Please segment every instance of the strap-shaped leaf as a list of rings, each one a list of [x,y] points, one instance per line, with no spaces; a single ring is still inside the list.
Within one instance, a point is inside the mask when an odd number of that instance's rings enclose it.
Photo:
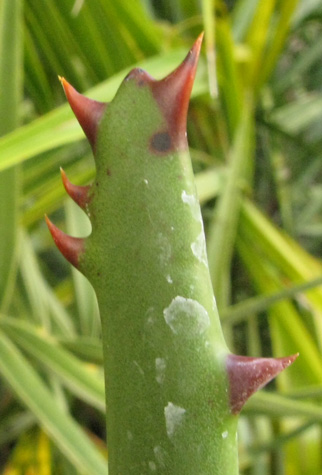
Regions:
[[[103,378],[99,377],[98,372],[92,371],[81,361],[67,350],[63,348],[56,342],[54,338],[39,332],[33,326],[19,320],[3,317],[0,320],[0,327],[11,339],[16,344],[35,358],[40,364],[45,366],[52,372],[78,397],[91,404],[103,412],[105,411],[105,395]]]
[[[20,400],[33,412],[39,423],[50,436],[57,446],[64,454],[81,472],[90,475],[94,473],[100,475],[107,475],[106,461],[92,443],[86,436],[80,426],[74,421],[70,415],[62,410],[49,390],[31,366],[12,342],[0,331],[0,371],[1,375],[7,382]]]

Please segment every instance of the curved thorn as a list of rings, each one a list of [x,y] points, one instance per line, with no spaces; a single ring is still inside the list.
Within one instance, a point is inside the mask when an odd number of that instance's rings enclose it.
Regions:
[[[227,358],[226,364],[230,386],[230,409],[233,414],[238,414],[250,396],[265,385],[275,377],[283,370],[293,363],[298,356],[298,354],[282,358],[256,358],[241,356],[230,354]]]
[[[66,174],[62,168],[60,168],[61,175],[63,184],[66,191],[71,198],[85,211],[90,200],[89,193],[89,191],[91,187],[90,185],[86,186],[80,186],[72,184],[68,179]]]
[[[96,141],[98,125],[107,107],[108,103],[104,103],[90,99],[79,93],[62,77],[58,76],[60,80],[65,92],[68,101],[76,117],[88,139],[94,151]]]
[[[45,216],[46,222],[50,232],[56,245],[60,251],[64,256],[74,267],[78,268],[80,255],[84,253],[84,244],[85,240],[82,238],[78,238],[72,237],[68,235],[63,232],[52,223],[47,216]]]
[[[201,45],[203,38],[203,33],[201,33],[195,42],[193,46],[184,60],[173,72],[161,80],[151,82],[151,88],[154,96],[168,124],[168,130],[172,137],[173,143],[176,148],[187,148],[186,133],[186,124],[188,107],[192,88],[197,68],[198,60],[200,53]]]

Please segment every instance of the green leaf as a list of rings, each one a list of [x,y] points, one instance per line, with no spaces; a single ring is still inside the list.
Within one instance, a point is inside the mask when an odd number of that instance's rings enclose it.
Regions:
[[[244,412],[250,414],[264,414],[276,417],[293,417],[291,416],[303,417],[313,419],[317,422],[322,422],[322,408],[317,405],[312,403],[299,401],[282,395],[261,391],[253,396],[244,406]]]
[[[106,475],[107,473],[107,463],[97,449],[84,433],[81,427],[74,421],[70,415],[62,410],[48,389],[38,375],[12,342],[6,336],[3,332],[0,332],[0,372],[2,376],[7,382],[20,400],[24,404],[30,409],[37,419],[40,424],[65,456],[79,469],[80,473]]]
[[[296,135],[305,132],[315,122],[321,120],[322,112],[321,113],[322,105],[322,95],[318,93],[308,95],[304,95],[290,103],[275,109],[269,116],[269,121],[283,131],[289,134]]]
[[[250,112],[245,107],[245,112],[243,117],[236,132],[235,141],[230,152],[230,160],[226,184],[218,201],[215,208],[213,217],[208,230],[208,239],[207,243],[209,266],[215,293],[219,308],[227,306],[229,298],[229,288],[228,284],[229,280],[231,263],[235,241],[243,188],[249,179],[249,173],[252,154],[251,148],[253,128],[252,118]]]
[[[223,324],[235,324],[251,317],[252,315],[257,314],[266,310],[273,304],[282,300],[293,298],[298,294],[302,293],[310,289],[312,289],[322,284],[322,277],[310,280],[310,281],[284,288],[283,290],[267,295],[260,295],[243,301],[239,303],[226,308],[221,311],[221,316]]]
[[[19,346],[26,351],[36,359],[40,365],[44,365],[49,371],[54,373],[71,391],[73,394],[97,408],[103,413],[105,410],[105,394],[103,377],[100,376],[97,370],[92,370],[68,351],[63,348],[53,338],[43,332],[38,331],[26,322],[3,317],[0,320],[0,326],[5,333]]]
[[[66,310],[58,299],[40,271],[36,255],[29,238],[26,234],[22,233],[21,244],[20,271],[24,286],[27,291],[27,299],[32,310],[32,316],[34,321],[43,325],[48,331],[52,328],[58,330],[61,334],[68,335],[73,335],[75,331],[75,325],[70,315]]]
[[[22,92],[22,0],[1,0],[0,5],[0,137],[18,126],[19,118],[19,108]],[[0,276],[0,306],[2,310],[6,309],[12,296],[15,279],[17,258],[17,240],[18,234],[17,230],[20,181],[20,174],[17,168],[0,173],[0,225],[1,229],[0,254],[1,271]]]

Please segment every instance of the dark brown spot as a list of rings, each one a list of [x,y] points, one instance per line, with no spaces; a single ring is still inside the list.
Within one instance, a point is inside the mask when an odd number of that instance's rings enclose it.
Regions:
[[[172,141],[169,133],[167,132],[158,132],[152,136],[151,143],[151,147],[155,152],[162,153],[166,152],[170,150],[172,146]]]
[[[108,176],[112,176],[110,175],[112,174],[110,169],[108,168],[106,172]]]

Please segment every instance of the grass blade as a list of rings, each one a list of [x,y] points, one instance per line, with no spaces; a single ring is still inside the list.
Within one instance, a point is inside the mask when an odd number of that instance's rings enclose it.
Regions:
[[[248,179],[249,171],[249,165],[252,157],[251,150],[253,127],[252,118],[250,113],[245,111],[245,115],[242,120],[236,133],[235,141],[232,148],[226,185],[220,197],[214,212],[213,220],[210,224],[208,231],[208,252],[209,266],[215,293],[219,308],[226,307],[229,297],[228,283],[230,279],[230,269],[238,222],[241,203],[243,181]]]
[[[7,317],[2,317],[0,321],[0,327],[13,341],[36,359],[40,365],[43,365],[58,377],[76,396],[94,406],[102,412],[105,412],[105,395],[103,377],[101,379],[96,372],[92,371],[68,351],[63,348],[51,337],[43,333],[41,334],[33,326],[21,321]]]
[[[44,429],[64,455],[79,469],[80,473],[90,475],[94,473],[98,475],[107,475],[107,463],[99,452],[86,436],[83,431],[71,417],[70,415],[62,411],[56,402],[51,393],[31,366],[14,345],[1,331],[0,333],[0,372],[2,376],[7,382],[20,400],[30,409],[37,419],[39,423]]]
[[[21,0],[3,0],[0,4],[0,136],[4,135],[17,127],[19,120],[19,106],[22,94],[22,4]],[[20,174],[17,168],[0,173],[0,225],[1,229],[0,252],[1,271],[0,276],[0,306],[4,311],[9,303],[13,290],[15,280],[17,257],[17,230]]]

